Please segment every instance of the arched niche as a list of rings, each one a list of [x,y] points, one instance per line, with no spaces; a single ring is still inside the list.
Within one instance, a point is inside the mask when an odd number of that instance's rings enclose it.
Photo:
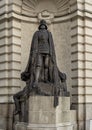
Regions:
[[[61,16],[65,15],[69,13],[69,0],[23,0],[22,7],[22,13],[23,15],[36,17],[38,13],[42,12],[44,10],[48,10],[50,12],[54,13],[55,16]]]
[[[25,69],[28,59],[30,47],[31,46],[31,42],[33,34],[37,29],[38,28],[39,16],[40,13],[44,13],[43,14],[42,18],[45,18],[50,21],[50,24],[48,24],[49,28],[53,35],[55,46],[56,53],[58,66],[61,71],[66,73],[67,75],[67,83],[71,88],[71,38],[70,34],[71,30],[70,11],[70,5],[69,0],[23,0],[22,7],[22,22],[21,26],[22,30],[22,38],[21,36],[22,42],[22,46],[21,44],[22,50],[22,60],[21,58],[22,64],[22,71]]]

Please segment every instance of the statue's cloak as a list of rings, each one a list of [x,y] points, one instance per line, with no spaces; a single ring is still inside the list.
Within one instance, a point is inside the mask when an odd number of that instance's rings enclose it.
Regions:
[[[39,31],[36,31],[34,35],[33,36],[32,42],[31,45],[30,53],[28,62],[27,66],[25,70],[22,74],[22,80],[27,81],[31,82],[30,83],[31,85],[34,81],[34,77],[36,76],[34,76],[36,72],[36,65],[39,51],[38,53],[38,35]],[[47,31],[48,33],[48,38],[49,42],[48,40],[50,51],[49,66],[49,82],[53,83],[55,86],[58,86],[59,82],[58,68],[57,67],[56,61],[56,57],[55,53],[54,44],[51,32]]]
[[[54,44],[51,32],[50,33],[47,29],[48,35],[48,40],[50,51],[49,61],[48,76],[49,83],[53,84],[53,90],[54,94],[53,94],[55,98],[54,106],[57,106],[58,104],[58,97],[56,97],[60,94],[58,94],[60,90],[60,88],[66,89],[62,86],[61,82],[65,82],[66,78],[66,75],[65,74],[60,72],[57,66],[56,62],[56,58]],[[30,53],[28,63],[25,70],[21,75],[21,78],[24,82],[25,80],[28,87],[28,92],[29,94],[32,89],[33,84],[35,80],[36,69],[37,65],[37,61],[39,53],[38,50],[38,37],[39,31],[36,31],[34,35],[33,36],[33,37],[31,45]]]

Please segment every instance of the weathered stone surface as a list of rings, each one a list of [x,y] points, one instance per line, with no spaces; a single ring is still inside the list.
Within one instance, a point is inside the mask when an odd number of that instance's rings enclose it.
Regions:
[[[59,123],[70,122],[72,122],[70,121],[75,122],[76,118],[76,114],[75,111],[71,111],[67,110],[69,111],[59,111],[57,112],[53,111],[55,112],[49,111],[50,112],[46,111],[40,111],[32,112],[34,111],[29,111],[29,123],[35,124],[33,123],[43,124],[41,123],[46,124],[50,124]]]
[[[22,126],[23,127],[23,130],[62,130],[60,129],[65,130],[77,130],[76,127],[76,111],[72,110],[70,110],[70,97],[59,97],[59,104],[56,108],[53,106],[54,98],[53,96],[30,96],[29,101],[29,115],[28,113],[29,119],[28,124],[23,123],[25,124],[22,125],[22,123],[18,123],[15,130],[21,130]]]
[[[56,125],[54,124],[45,124],[47,125],[42,124],[38,125],[39,124],[29,124],[29,125],[24,123],[20,123],[16,125],[15,130],[77,130],[76,124],[69,124],[71,123],[61,124]]]
[[[53,105],[54,100],[54,96],[30,96],[29,103],[29,123],[34,124],[55,124],[60,123],[69,122],[73,121],[72,122],[76,121],[76,112],[72,110],[70,110],[70,98],[68,97],[59,97],[59,105],[55,108]]]
[[[27,130],[27,124],[23,123],[19,124],[16,124],[15,126],[15,130]]]
[[[12,130],[13,114],[14,106],[13,104],[0,104],[0,129],[7,130],[5,129]]]
[[[65,110],[63,111],[67,110],[70,110],[70,97],[59,97],[59,104],[55,109],[53,105],[54,100],[54,96],[30,96],[29,102],[30,102],[29,106],[29,110],[32,111],[54,111],[55,112],[61,110]]]

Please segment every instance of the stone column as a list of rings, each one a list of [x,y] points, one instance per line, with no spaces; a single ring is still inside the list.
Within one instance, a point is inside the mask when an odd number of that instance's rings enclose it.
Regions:
[[[85,58],[84,61],[85,61],[84,64],[85,62],[84,66],[85,66],[84,70],[85,78],[85,83],[84,81],[85,85],[85,130],[90,130],[89,125],[90,127],[90,120],[92,120],[92,110],[91,112],[92,108],[92,0],[85,0],[84,7],[85,11],[84,16],[85,17],[84,22],[84,46],[85,44],[84,51]]]
[[[1,0],[0,3],[0,129],[6,130],[7,129],[11,130],[12,124],[13,106],[13,100],[12,98],[13,94],[20,90],[20,80],[21,62],[21,20],[19,20],[21,12],[21,1],[19,0],[13,1],[15,0]]]
[[[77,114],[78,116],[78,129],[81,130],[89,130],[90,122],[90,121],[92,118],[92,111],[91,113],[92,107],[92,65],[91,67],[92,63],[92,23],[91,25],[92,17],[92,1],[90,0],[77,0],[76,2],[75,0],[72,7],[72,10],[74,6],[74,10],[76,14],[76,16],[70,20],[72,20],[71,36],[72,50],[72,87],[72,99],[73,107],[77,108],[78,112]]]

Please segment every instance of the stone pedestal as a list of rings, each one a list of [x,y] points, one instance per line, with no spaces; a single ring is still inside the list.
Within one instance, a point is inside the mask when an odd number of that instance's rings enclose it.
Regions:
[[[59,97],[59,105],[55,108],[53,107],[54,97],[52,96],[31,96],[29,100],[29,110],[28,114],[29,112],[28,119],[28,124],[21,122],[23,123],[17,123],[15,126],[15,130],[77,130],[76,123],[76,111],[72,110],[70,110],[70,98],[68,97]]]

